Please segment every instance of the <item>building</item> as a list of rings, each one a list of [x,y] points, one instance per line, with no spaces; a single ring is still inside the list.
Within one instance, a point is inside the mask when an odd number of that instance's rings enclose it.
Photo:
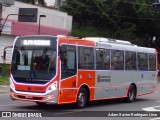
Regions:
[[[65,0],[55,0],[55,6],[58,6],[56,7],[61,6],[63,5]]]
[[[45,1],[48,7],[49,6],[58,7],[62,5],[63,5],[65,0],[45,0]]]
[[[11,61],[12,48],[7,48],[6,50],[7,52],[6,57],[6,61],[3,61],[2,57],[1,56],[3,56],[3,51],[6,46],[12,46],[14,40],[16,36],[31,35],[37,35],[39,30],[39,19],[41,19],[40,24],[40,28],[41,28],[39,33],[42,35],[67,35],[71,32],[72,28],[72,16],[68,15],[67,13],[52,9],[46,8],[39,6],[35,6],[33,5],[20,2],[15,2],[11,7],[7,7],[3,10],[2,15],[2,19],[3,17],[2,23],[3,23],[6,17],[10,14],[18,14],[19,12],[19,8],[37,8],[38,10],[38,14],[37,21],[36,23],[22,22],[18,22],[18,15],[11,15],[9,16],[5,25],[2,31],[3,31],[1,37],[0,35],[0,63],[10,63]],[[41,18],[40,15],[45,15],[45,17]]]
[[[45,0],[45,1],[48,7],[49,6],[54,6],[55,2],[55,0]]]

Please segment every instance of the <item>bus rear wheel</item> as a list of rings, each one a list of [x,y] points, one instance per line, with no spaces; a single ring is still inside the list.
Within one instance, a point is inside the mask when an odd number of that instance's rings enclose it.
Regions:
[[[136,90],[135,86],[131,85],[130,85],[127,96],[127,101],[129,102],[133,102],[136,98]]]
[[[88,99],[87,92],[85,88],[81,88],[78,93],[77,97],[76,106],[78,108],[82,108],[86,106]]]

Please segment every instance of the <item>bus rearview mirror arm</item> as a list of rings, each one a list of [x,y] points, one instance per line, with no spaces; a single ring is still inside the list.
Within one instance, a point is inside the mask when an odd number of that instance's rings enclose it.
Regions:
[[[3,60],[6,60],[6,51],[4,49],[3,56],[1,56]]]
[[[13,46],[6,46],[3,51],[3,56],[1,56],[3,60],[6,60],[6,49],[9,48],[13,48]]]

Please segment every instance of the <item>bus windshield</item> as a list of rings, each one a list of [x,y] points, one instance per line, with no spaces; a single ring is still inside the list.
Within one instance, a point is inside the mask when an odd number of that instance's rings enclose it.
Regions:
[[[44,84],[48,82],[55,76],[56,72],[56,58],[57,54],[56,47],[57,46],[55,37],[39,37],[35,36],[37,37],[25,37],[18,38],[15,44],[13,54],[12,63],[12,67],[11,69],[12,75],[15,81],[20,83],[39,84]]]

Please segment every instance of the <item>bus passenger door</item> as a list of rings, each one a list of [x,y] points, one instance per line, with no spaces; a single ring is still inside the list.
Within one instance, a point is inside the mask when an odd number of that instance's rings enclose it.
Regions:
[[[68,45],[69,44],[65,45],[61,45],[60,54],[61,63],[60,61],[61,69],[60,71],[61,75],[59,91],[59,103],[67,103],[74,102],[76,99],[76,86],[77,70],[77,65],[76,50],[76,46],[72,45]]]

